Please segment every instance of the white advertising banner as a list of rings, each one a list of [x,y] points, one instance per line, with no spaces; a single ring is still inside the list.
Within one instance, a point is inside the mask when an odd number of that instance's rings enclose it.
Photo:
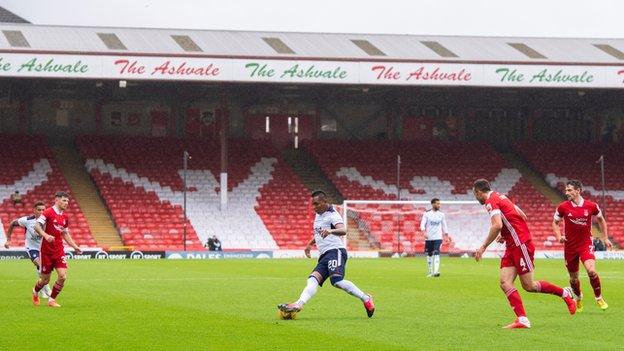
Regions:
[[[176,80],[223,81],[231,79],[228,75],[230,71],[230,60],[221,59],[199,58],[185,58],[173,57],[169,58],[155,57],[102,57],[100,65],[101,73],[102,78],[137,80],[149,79],[154,80]],[[93,67],[96,71],[99,67]]]
[[[299,83],[322,83],[345,84],[359,84],[359,73],[358,71],[359,63],[355,62],[349,62],[286,60],[238,60],[232,60],[231,73],[232,73],[231,80],[243,82],[276,82]]]
[[[0,76],[21,77],[43,77],[88,78],[101,78],[101,58],[96,56],[58,55],[24,54],[0,54]]]
[[[360,65],[360,83],[365,84],[412,85],[439,85],[470,86],[481,85],[482,75],[483,77],[482,66],[470,64],[463,65],[459,64],[414,63],[380,63],[382,62],[370,63],[362,62]]]
[[[619,66],[556,65],[530,64],[523,65],[442,63],[368,62],[312,60],[268,60],[186,57],[125,56],[40,54],[19,54],[5,53],[0,55],[0,77],[32,77],[143,80],[175,80],[292,83],[388,85],[523,87],[586,88],[624,88],[624,64]]]

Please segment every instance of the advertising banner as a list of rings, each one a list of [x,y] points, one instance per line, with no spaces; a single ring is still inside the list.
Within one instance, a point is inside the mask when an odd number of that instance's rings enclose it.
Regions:
[[[457,86],[534,87],[624,88],[624,64],[619,66],[565,65],[531,64],[423,63],[312,60],[282,59],[266,59],[262,60],[195,57],[161,57],[98,55],[24,54],[0,53],[0,77],[33,77],[134,80],[168,80],[294,83],[386,85]]]
[[[264,259],[273,257],[273,251],[200,251],[166,251],[166,259]]]

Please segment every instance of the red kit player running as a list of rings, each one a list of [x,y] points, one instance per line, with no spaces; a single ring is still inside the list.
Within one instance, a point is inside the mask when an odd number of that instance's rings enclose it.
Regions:
[[[528,292],[551,294],[562,297],[567,305],[570,314],[574,314],[576,310],[576,303],[569,288],[564,289],[546,281],[534,281],[533,274],[534,267],[533,262],[534,248],[526,220],[527,218],[523,211],[504,195],[498,193],[491,190],[490,183],[484,179],[480,179],[474,182],[473,192],[476,199],[485,206],[491,218],[491,225],[488,236],[483,244],[475,253],[475,258],[478,262],[487,248],[500,234],[500,240],[506,242],[506,249],[500,265],[500,285],[517,317],[514,322],[504,327],[508,329],[515,328],[530,328],[530,323],[526,315],[521,298],[514,285],[515,278],[519,276],[523,289]]]
[[[45,210],[38,219],[35,229],[38,234],[43,237],[40,254],[41,258],[40,273],[40,278],[37,282],[33,290],[32,300],[34,305],[39,305],[38,293],[49,281],[53,269],[56,269],[58,277],[53,287],[48,302],[48,306],[53,307],[61,307],[55,300],[62,289],[66,279],[67,264],[66,257],[64,252],[63,239],[74,249],[76,253],[80,254],[81,250],[75,243],[69,234],[67,217],[64,212],[67,208],[69,203],[69,195],[65,192],[57,192],[55,195],[55,205]]]
[[[579,180],[571,180],[566,183],[565,193],[568,199],[557,207],[552,225],[553,230],[558,241],[564,244],[564,256],[567,269],[569,273],[571,287],[576,295],[577,311],[581,312],[583,308],[579,277],[579,260],[582,262],[588,275],[597,303],[602,310],[606,310],[608,305],[602,296],[600,279],[595,269],[595,258],[591,231],[592,223],[592,216],[596,216],[598,224],[602,233],[602,240],[608,249],[612,249],[612,244],[608,238],[607,225],[599,207],[596,203],[586,200],[581,196],[582,184]],[[562,236],[559,225],[560,221],[564,221],[564,236]]]

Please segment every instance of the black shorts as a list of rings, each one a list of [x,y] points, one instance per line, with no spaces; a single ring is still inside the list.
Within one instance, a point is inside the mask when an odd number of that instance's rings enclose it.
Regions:
[[[442,239],[437,239],[439,240],[426,240],[425,243],[425,252],[431,257],[434,253],[439,254],[440,252],[440,248],[442,243]]]
[[[29,249],[27,250],[30,260],[34,262],[40,255],[40,251],[35,249]]]
[[[346,249],[333,249],[326,252],[319,257],[317,265],[314,270],[321,274],[321,279],[318,284],[322,286],[324,281],[328,278],[335,275],[339,276],[344,277],[346,264],[348,258]]]

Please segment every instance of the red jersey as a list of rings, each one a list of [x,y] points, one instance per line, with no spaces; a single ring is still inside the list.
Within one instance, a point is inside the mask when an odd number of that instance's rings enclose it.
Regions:
[[[562,202],[557,208],[554,217],[556,221],[564,220],[564,232],[567,240],[565,244],[565,249],[573,249],[592,244],[592,236],[591,232],[592,224],[592,216],[600,216],[601,212],[599,206],[593,202],[582,198],[578,205],[570,201]]]
[[[521,214],[517,211],[516,206],[509,198],[496,192],[490,192],[486,201],[485,206],[490,216],[501,215],[503,226],[501,233],[502,238],[505,240],[507,247],[511,247],[518,246],[531,240],[531,235],[527,223]]]
[[[58,256],[64,256],[63,236],[63,230],[68,227],[68,220],[66,216],[63,212],[57,210],[55,206],[52,206],[44,211],[37,221],[42,225],[42,227],[47,234],[54,236],[55,240],[51,243],[44,239],[41,245],[41,254],[44,254]]]

